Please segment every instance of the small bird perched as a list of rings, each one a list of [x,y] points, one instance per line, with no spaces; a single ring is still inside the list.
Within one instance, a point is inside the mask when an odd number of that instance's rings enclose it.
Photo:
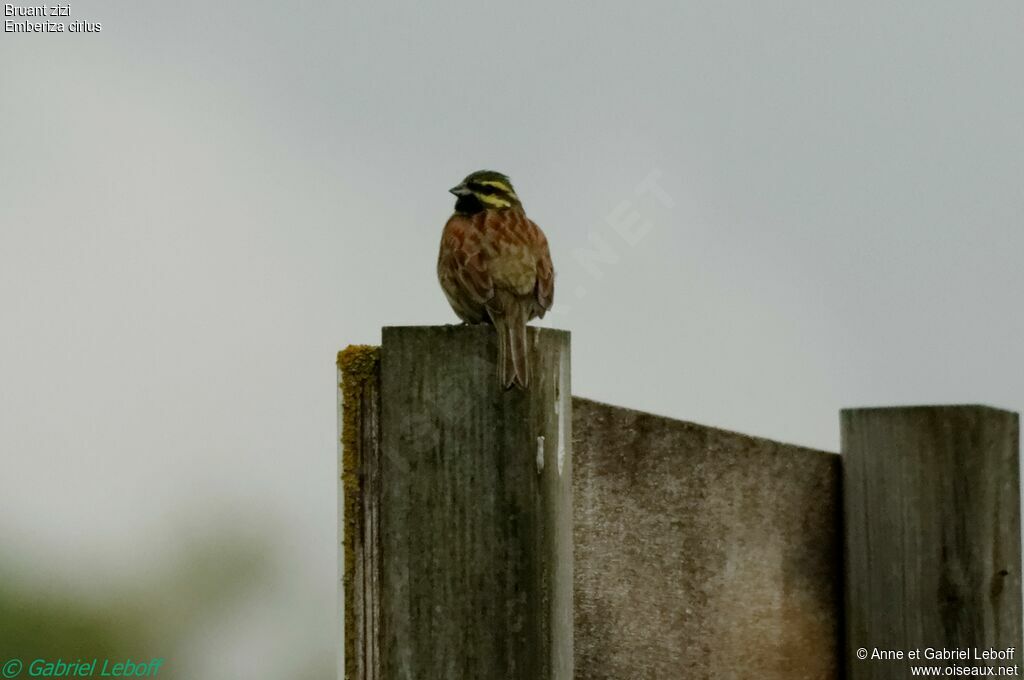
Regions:
[[[497,329],[499,353],[499,377],[505,389],[515,385],[525,389],[529,383],[528,347],[526,325],[529,320],[543,316],[553,303],[554,273],[546,237],[539,227],[527,217],[508,177],[496,171],[479,171],[471,174],[449,191],[456,196],[455,211],[444,227],[437,267],[440,284],[453,310],[466,324],[491,323]]]

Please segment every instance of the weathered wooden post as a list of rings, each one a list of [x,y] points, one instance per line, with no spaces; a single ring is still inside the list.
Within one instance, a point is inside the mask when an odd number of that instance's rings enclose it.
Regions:
[[[487,326],[385,327],[381,348],[350,348],[339,356],[342,384],[342,473],[344,520],[345,670],[348,680],[436,680],[440,679],[571,680],[573,672],[572,469],[570,360],[568,332],[530,328],[532,383],[527,391],[501,389],[498,379],[496,335]]]
[[[1020,667],[1022,615],[1019,468],[1019,419],[1017,414],[981,406],[949,406],[859,409],[842,411],[842,437],[846,550],[846,624],[849,680],[878,680],[910,677],[910,666],[953,667]],[[1004,658],[977,658],[987,650],[999,651]]]

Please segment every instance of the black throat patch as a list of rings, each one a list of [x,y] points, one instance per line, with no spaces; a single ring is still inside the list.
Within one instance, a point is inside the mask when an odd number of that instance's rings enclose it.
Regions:
[[[485,210],[484,204],[472,193],[467,195],[459,196],[455,204],[455,211],[464,214],[473,214]]]

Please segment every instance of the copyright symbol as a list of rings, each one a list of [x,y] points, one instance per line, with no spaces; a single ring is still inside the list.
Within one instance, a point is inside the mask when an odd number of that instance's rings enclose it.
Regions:
[[[21,659],[11,659],[5,663],[0,671],[4,678],[15,678],[21,673],[23,666]]]
[[[868,651],[864,648],[859,648],[856,653],[857,657],[862,660],[867,658],[868,654]]]

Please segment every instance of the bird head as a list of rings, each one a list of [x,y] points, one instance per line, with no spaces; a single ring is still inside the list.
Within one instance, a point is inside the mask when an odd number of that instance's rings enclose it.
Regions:
[[[455,205],[455,211],[463,214],[470,214],[490,209],[503,209],[521,205],[518,197],[508,177],[502,173],[486,170],[471,173],[458,185],[448,190],[458,198]]]

